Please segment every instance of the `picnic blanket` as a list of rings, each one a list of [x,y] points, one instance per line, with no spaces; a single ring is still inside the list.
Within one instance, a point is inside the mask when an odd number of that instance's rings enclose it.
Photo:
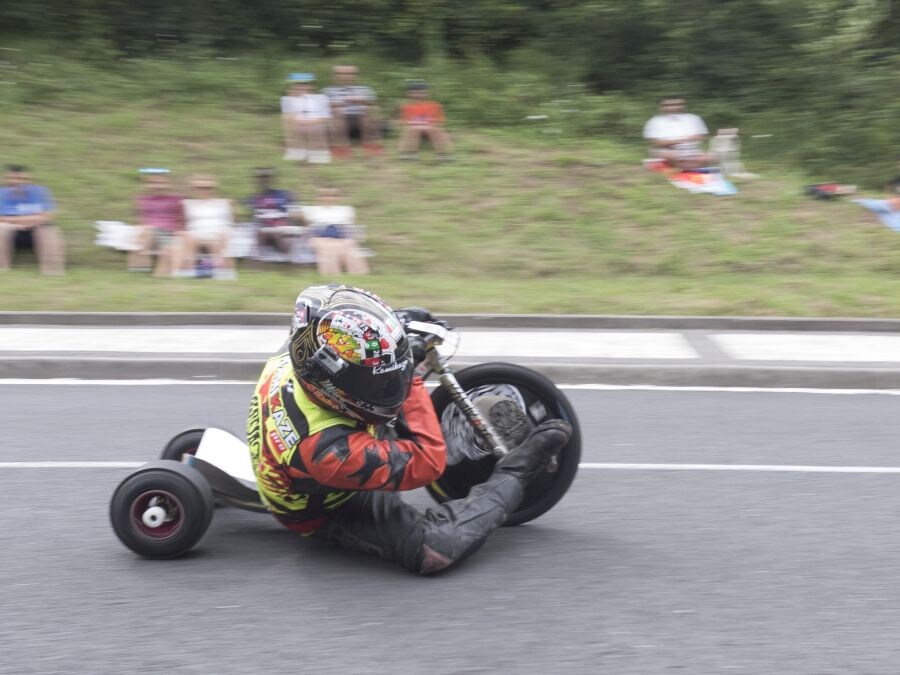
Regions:
[[[892,209],[889,200],[885,199],[855,199],[853,201],[876,214],[883,224],[894,231],[900,231],[900,210]]]
[[[703,193],[721,196],[727,196],[737,194],[738,190],[717,168],[710,168],[687,171],[679,171],[671,167],[664,160],[645,160],[645,166],[652,171],[665,175],[672,185],[696,193]]]
[[[127,252],[142,250],[138,242],[138,227],[119,221],[97,221],[93,224],[97,231],[95,238],[95,245],[112,248],[119,251]],[[251,225],[243,225],[232,228],[226,256],[236,258],[243,258],[251,256],[255,247],[255,234]]]

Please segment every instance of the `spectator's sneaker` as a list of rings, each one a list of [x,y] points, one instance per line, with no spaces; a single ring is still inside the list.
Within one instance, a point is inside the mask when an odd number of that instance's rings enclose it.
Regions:
[[[525,440],[534,428],[534,424],[518,404],[508,397],[496,395],[483,395],[474,402],[479,411],[501,437],[508,449],[518,446]]]
[[[308,162],[311,164],[323,164],[330,163],[331,159],[331,153],[327,150],[320,151],[308,151]]]
[[[307,158],[307,151],[302,149],[287,149],[283,155],[283,159],[287,161],[305,161]]]
[[[186,270],[179,270],[175,272],[173,276],[176,278],[194,278],[197,277],[196,270],[192,269]]]
[[[151,267],[138,266],[133,267],[129,267],[127,272],[136,273],[146,273],[151,271]]]

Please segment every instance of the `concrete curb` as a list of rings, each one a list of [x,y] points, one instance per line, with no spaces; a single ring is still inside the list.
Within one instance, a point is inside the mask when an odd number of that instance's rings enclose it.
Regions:
[[[900,368],[828,368],[783,366],[711,365],[567,364],[544,362],[526,364],[556,382],[568,384],[592,383],[626,385],[750,387],[861,389],[900,389]],[[234,359],[181,359],[173,358],[147,359],[96,357],[36,357],[18,358],[0,357],[0,379],[49,379],[53,378],[106,379],[246,380],[255,382],[263,362],[262,358]],[[457,370],[477,362],[457,360],[453,365]]]
[[[527,314],[442,314],[452,325],[463,328],[559,329],[676,330],[870,332],[900,332],[900,319],[801,317],[647,316],[633,315],[549,315]],[[280,327],[288,325],[290,315],[279,313],[215,312],[205,313],[173,312],[0,312],[0,325],[77,326],[115,326],[119,327],[142,326],[261,326]]]
[[[127,327],[214,326],[252,326],[283,327],[289,325],[290,318],[289,314],[273,313],[249,313],[239,312],[227,313],[147,312],[0,312],[0,326],[22,325],[41,326]]]

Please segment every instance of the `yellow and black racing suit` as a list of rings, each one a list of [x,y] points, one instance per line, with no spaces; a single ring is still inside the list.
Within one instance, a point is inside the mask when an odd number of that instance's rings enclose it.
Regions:
[[[423,574],[439,571],[471,554],[483,543],[490,531],[501,525],[522,500],[523,486],[515,477],[497,472],[487,482],[472,489],[467,499],[451,501],[422,513],[405,503],[395,492],[423,487],[438,478],[446,467],[446,449],[437,418],[421,378],[416,378],[395,424],[373,427],[320,407],[307,396],[294,374],[288,353],[273,356],[264,367],[250,405],[247,432],[259,493],[271,511],[286,527],[305,535],[315,534],[351,549],[376,554]]]

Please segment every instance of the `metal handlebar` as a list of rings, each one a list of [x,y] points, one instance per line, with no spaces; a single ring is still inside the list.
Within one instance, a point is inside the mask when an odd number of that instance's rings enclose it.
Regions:
[[[450,368],[442,362],[435,348],[429,347],[424,362],[429,371],[436,373],[442,386],[447,390],[451,398],[457,405],[473,428],[474,432],[480,437],[498,458],[508,454],[509,449],[487,419],[480,412],[458,381]]]

